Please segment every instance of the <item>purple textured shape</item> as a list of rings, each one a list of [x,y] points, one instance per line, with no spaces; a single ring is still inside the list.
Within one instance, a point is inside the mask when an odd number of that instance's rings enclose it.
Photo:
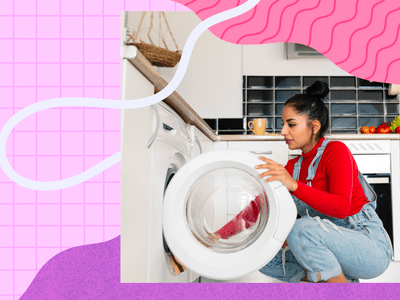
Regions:
[[[135,289],[124,288],[125,284],[120,283],[120,236],[106,242],[75,247],[64,251],[56,255],[47,262],[38,273],[26,291],[20,299],[95,299],[130,299],[134,294]]]
[[[223,299],[255,299],[259,298],[270,299],[289,299],[293,297],[297,299],[365,299],[395,299],[399,290],[399,285],[393,284],[270,284],[242,284],[222,283],[217,285],[212,283],[194,284],[146,284],[120,283],[120,236],[111,240],[100,243],[75,247],[64,251],[56,255],[46,263],[38,273],[27,290],[22,296],[20,300],[51,299],[63,300],[68,299]]]

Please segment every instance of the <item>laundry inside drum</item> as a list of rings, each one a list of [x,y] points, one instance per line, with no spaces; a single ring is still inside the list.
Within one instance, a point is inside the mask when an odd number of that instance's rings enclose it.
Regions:
[[[239,251],[247,247],[256,241],[263,231],[267,223],[269,210],[266,193],[259,179],[253,175],[243,170],[235,168],[221,168],[209,172],[201,176],[190,188],[186,201],[186,219],[188,227],[197,241],[204,246],[215,252],[230,253]],[[217,239],[212,235],[218,231],[223,238]]]

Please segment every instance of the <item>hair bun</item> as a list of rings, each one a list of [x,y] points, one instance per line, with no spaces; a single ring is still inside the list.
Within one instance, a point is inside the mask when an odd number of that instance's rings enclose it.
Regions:
[[[321,99],[325,97],[329,92],[330,90],[327,84],[323,82],[319,81],[317,81],[315,82],[305,90],[305,94],[308,94],[306,95],[317,97]]]

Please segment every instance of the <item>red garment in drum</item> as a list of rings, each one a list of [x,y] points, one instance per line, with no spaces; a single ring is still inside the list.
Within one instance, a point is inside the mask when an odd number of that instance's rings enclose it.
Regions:
[[[308,168],[324,139],[322,137],[317,144],[311,151],[302,154],[303,160],[298,181],[298,188],[291,194],[293,195],[316,210],[326,215],[342,219],[355,214],[359,212],[364,204],[368,202],[358,178],[358,167],[350,151],[345,144],[339,141],[335,141],[328,143],[322,156],[311,186],[307,185]],[[240,212],[237,216],[216,232],[224,239],[226,239],[237,233],[242,231],[255,224],[260,208],[260,198],[256,197],[253,201]],[[288,161],[285,167],[289,174],[293,175],[294,166],[300,156]]]

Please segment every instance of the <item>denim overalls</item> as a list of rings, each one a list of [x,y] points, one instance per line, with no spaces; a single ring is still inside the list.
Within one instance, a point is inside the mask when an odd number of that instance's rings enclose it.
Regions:
[[[265,266],[259,271],[266,275],[287,282],[298,282],[306,276],[305,269],[307,273],[307,279],[314,282],[323,281],[339,275],[343,272],[347,279],[353,280],[374,278],[382,274],[388,267],[393,255],[392,245],[381,221],[375,212],[377,196],[363,176],[359,173],[358,177],[368,201],[357,214],[341,219],[328,216],[317,211],[292,195],[301,219],[297,219],[287,239],[288,247],[281,251]],[[324,140],[308,169],[307,183],[310,187],[326,145],[331,141]],[[294,167],[293,178],[298,181],[303,156],[302,155]]]

